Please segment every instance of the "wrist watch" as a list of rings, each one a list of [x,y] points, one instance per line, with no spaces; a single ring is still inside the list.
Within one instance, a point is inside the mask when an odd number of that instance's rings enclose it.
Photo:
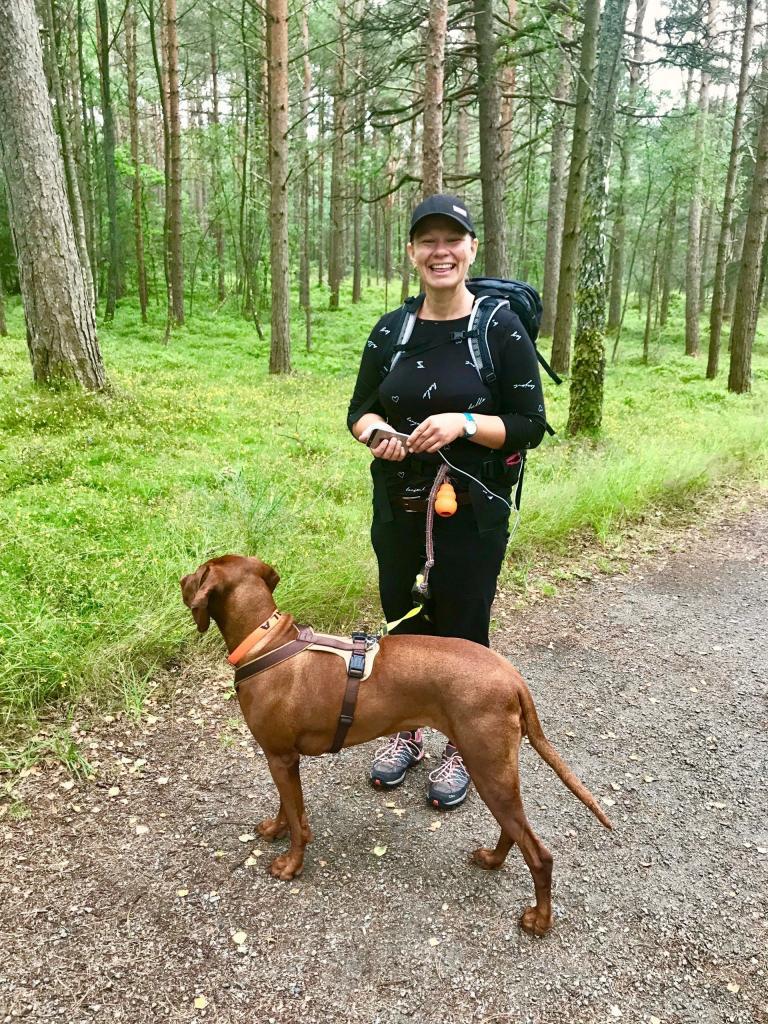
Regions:
[[[464,427],[464,438],[471,438],[477,433],[477,423],[471,413],[463,412],[466,420]]]

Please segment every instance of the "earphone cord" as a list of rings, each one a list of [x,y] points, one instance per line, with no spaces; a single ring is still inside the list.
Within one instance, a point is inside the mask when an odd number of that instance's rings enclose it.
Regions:
[[[479,480],[467,472],[456,467],[446,458],[442,451],[439,450],[438,453],[445,463],[455,472],[464,476],[478,484],[490,500],[498,499],[506,505],[511,513],[513,510],[513,505],[500,495],[493,492],[488,488]],[[520,510],[515,505],[515,522],[510,532],[509,541],[513,538],[520,522]]]

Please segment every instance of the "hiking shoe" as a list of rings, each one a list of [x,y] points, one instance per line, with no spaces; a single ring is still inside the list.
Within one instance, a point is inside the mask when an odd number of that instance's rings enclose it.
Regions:
[[[430,804],[439,809],[447,809],[459,805],[465,800],[471,780],[459,751],[453,744],[447,743],[440,766],[429,774],[430,783],[427,799]]]
[[[400,732],[388,738],[387,742],[376,751],[370,773],[371,782],[378,788],[392,788],[403,782],[408,769],[422,760],[424,756],[423,741],[423,730],[419,729],[414,732],[406,731]]]

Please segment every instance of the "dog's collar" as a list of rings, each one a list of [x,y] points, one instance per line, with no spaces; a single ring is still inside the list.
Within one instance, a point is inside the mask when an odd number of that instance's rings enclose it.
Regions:
[[[234,666],[247,654],[258,652],[268,641],[272,630],[278,623],[282,615],[277,609],[272,615],[255,629],[229,654],[227,661]]]

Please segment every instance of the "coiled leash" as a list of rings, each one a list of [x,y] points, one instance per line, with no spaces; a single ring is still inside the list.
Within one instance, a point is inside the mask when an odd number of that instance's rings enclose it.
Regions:
[[[431,597],[429,582],[429,573],[434,564],[434,550],[433,529],[435,512],[446,517],[453,515],[458,507],[453,486],[447,479],[447,465],[441,465],[437,472],[427,500],[426,521],[426,548],[427,558],[421,573],[417,574],[411,593],[416,606],[398,620],[386,623],[382,631],[385,636],[404,621],[422,612],[429,621],[429,616],[424,609]]]

